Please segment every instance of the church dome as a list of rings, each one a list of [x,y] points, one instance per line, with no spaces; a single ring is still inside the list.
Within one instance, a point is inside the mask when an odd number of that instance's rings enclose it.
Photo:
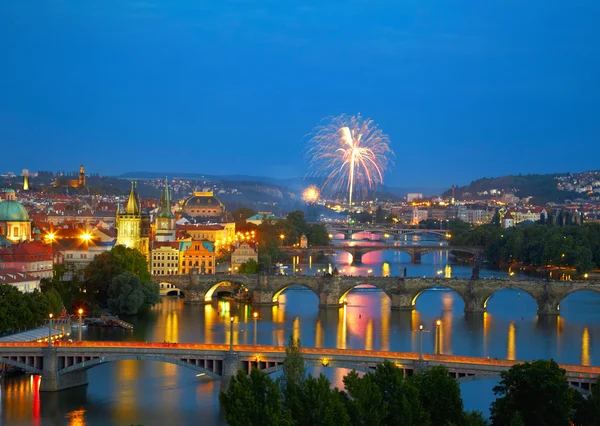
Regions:
[[[221,201],[211,193],[206,193],[194,192],[194,195],[186,200],[183,207],[203,207],[222,208],[224,207]]]
[[[20,222],[29,221],[29,216],[26,210],[21,203],[15,200],[4,200],[0,202],[0,221],[11,222]]]

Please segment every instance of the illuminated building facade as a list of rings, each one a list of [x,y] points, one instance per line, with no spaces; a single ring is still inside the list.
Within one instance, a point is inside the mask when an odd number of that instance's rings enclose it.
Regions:
[[[150,256],[149,262],[150,268],[150,273],[154,276],[174,275],[179,274],[180,262],[180,245],[184,243],[166,241],[164,242],[154,242]]]
[[[149,232],[150,222],[149,215],[143,213],[137,191],[135,182],[132,182],[132,185],[128,200],[124,210],[119,207],[117,211],[116,217],[117,237],[116,244],[139,250],[143,254],[148,256],[149,248]]]
[[[180,273],[185,274],[195,272],[199,274],[214,274],[216,263],[215,247],[212,242],[204,241],[187,241],[181,242],[180,251],[181,249],[180,260]]]
[[[251,242],[247,242],[243,241],[236,246],[232,251],[231,256],[231,267],[233,272],[237,271],[242,264],[251,260],[258,262],[258,255],[255,243]]]
[[[165,188],[160,200],[159,208],[155,220],[155,241],[162,242],[174,242],[176,239],[176,219],[171,209],[171,196],[168,181],[165,181]]]
[[[77,179],[69,179],[65,177],[59,177],[55,178],[53,185],[55,187],[68,187],[77,188],[86,186],[86,181],[85,170],[83,165],[81,165]]]

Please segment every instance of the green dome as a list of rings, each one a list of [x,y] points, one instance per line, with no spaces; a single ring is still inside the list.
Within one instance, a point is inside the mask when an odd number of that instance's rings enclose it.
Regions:
[[[4,200],[0,202],[0,221],[29,221],[29,216],[26,210],[20,202],[13,200]]]

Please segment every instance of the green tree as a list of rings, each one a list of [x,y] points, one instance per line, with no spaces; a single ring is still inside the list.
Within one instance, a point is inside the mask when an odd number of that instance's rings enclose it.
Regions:
[[[485,417],[484,417],[482,412],[478,411],[468,411],[464,413],[464,420],[463,422],[464,426],[489,426],[489,423]]]
[[[314,246],[325,246],[330,244],[330,240],[329,235],[324,225],[320,224],[310,224],[309,227],[307,236],[309,245]]]
[[[573,392],[573,395],[575,403],[574,405],[576,410],[573,420],[575,425],[579,426],[596,425],[600,425],[600,392],[596,391],[600,388],[600,379],[596,384],[595,391],[585,398],[578,392]]]
[[[59,293],[56,289],[51,289],[45,293],[46,298],[48,307],[50,312],[52,312],[55,317],[57,317],[61,314],[62,310],[65,306],[63,301]]]
[[[540,360],[529,363],[519,364],[512,367],[507,371],[501,373],[501,381],[494,389],[494,393],[499,396],[491,405],[491,418],[494,426],[513,426],[517,420],[513,419],[517,415],[521,415],[524,425],[555,426],[569,426],[573,404],[573,396],[566,379],[565,370],[560,368],[557,363],[552,360]]]
[[[344,397],[337,388],[332,389],[329,380],[322,374],[315,378],[309,375],[302,384],[300,393],[298,396],[298,409],[292,414],[292,418],[296,426],[326,426],[351,425],[344,401]]]
[[[263,373],[254,368],[248,376],[242,369],[233,377],[227,390],[220,393],[219,398],[227,423],[231,426],[277,426],[293,424],[288,414],[284,412],[280,390],[276,383]]]
[[[90,302],[106,306],[108,298],[108,288],[114,277],[124,272],[129,272],[139,277],[142,282],[151,282],[151,277],[145,256],[137,250],[118,245],[108,252],[98,255],[94,259],[85,269],[84,274],[85,278],[82,287]]]
[[[463,419],[463,404],[458,383],[449,374],[448,370],[443,366],[436,366],[429,369],[418,372],[409,378],[410,382],[418,389],[421,403],[424,409],[430,416],[431,425],[444,425],[448,423],[459,425]]]
[[[33,316],[26,302],[24,295],[14,286],[7,284],[0,284],[0,332],[7,332],[20,330],[33,325]]]
[[[256,274],[260,271],[260,266],[258,262],[253,259],[251,259],[247,261],[240,265],[238,272],[241,274]]]
[[[385,219],[385,213],[381,205],[378,205],[375,212],[374,219],[375,223],[379,224],[384,223]]]
[[[419,392],[408,380],[404,379],[402,370],[397,368],[389,360],[378,364],[374,372],[370,372],[361,377],[355,372],[349,373],[344,379],[344,383],[350,398],[348,402],[348,409],[353,424],[369,424],[419,426],[425,426],[429,424],[429,418],[424,409],[419,398]]]
[[[154,283],[141,281],[139,277],[134,275],[130,272],[123,272],[112,279],[111,283],[108,289],[108,306],[111,311],[118,314],[134,315],[140,312],[146,311],[159,302],[159,291],[158,286]]]

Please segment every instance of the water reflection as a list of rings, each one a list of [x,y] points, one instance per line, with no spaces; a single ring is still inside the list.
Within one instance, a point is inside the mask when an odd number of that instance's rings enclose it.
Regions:
[[[584,327],[582,337],[581,361],[581,364],[585,366],[590,366],[590,332],[588,327]]]

